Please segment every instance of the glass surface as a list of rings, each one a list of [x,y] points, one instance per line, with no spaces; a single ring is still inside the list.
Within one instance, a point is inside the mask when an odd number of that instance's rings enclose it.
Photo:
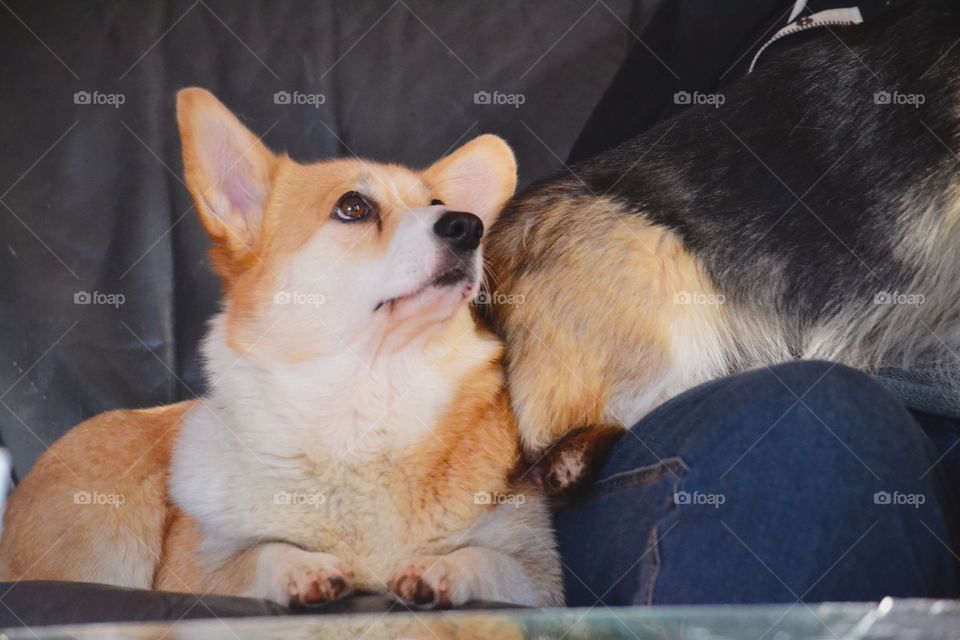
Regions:
[[[751,606],[657,607],[490,611],[333,615],[309,615],[269,618],[237,618],[158,623],[88,625],[8,630],[0,638],[44,640],[76,638],[187,639],[236,640],[277,638],[287,640],[360,638],[367,640],[414,638],[428,640],[468,640],[481,638],[547,640],[612,639],[655,640],[795,640],[822,639],[957,640],[960,636],[960,602],[887,599],[877,604],[843,604]]]

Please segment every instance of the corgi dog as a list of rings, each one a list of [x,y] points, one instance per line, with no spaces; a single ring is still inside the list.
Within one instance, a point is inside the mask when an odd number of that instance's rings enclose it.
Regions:
[[[209,393],[198,399],[150,409],[112,411],[87,420],[63,436],[39,460],[10,498],[0,545],[0,579],[85,581],[148,589],[247,596],[286,604],[314,604],[361,592],[391,594],[411,607],[448,607],[479,599],[542,607],[563,605],[562,578],[547,505],[535,486],[518,479],[518,438],[502,371],[502,343],[475,322],[469,304],[479,285],[482,235],[516,187],[516,162],[507,144],[495,136],[481,135],[423,171],[351,158],[304,165],[272,152],[208,91],[192,87],[178,92],[177,111],[186,181],[211,244],[212,263],[223,281],[223,310],[213,318],[203,347]]]
[[[509,203],[485,240],[489,269],[486,314],[506,344],[508,381],[525,453],[550,492],[563,493],[596,470],[608,449],[624,431],[667,400],[698,384],[739,371],[795,359],[828,359],[883,376],[919,373],[935,381],[916,395],[956,412],[960,406],[960,277],[960,195],[957,178],[958,84],[960,15],[953,3],[937,2],[899,4],[872,23],[840,30],[811,30],[796,45],[765,54],[757,71],[723,89],[724,102],[691,107],[631,140],[528,188]]]

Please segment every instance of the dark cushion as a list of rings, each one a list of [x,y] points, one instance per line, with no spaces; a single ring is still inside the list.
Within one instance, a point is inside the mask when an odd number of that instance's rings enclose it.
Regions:
[[[287,615],[291,614],[382,613],[408,610],[405,605],[383,595],[359,595],[328,604],[290,609],[265,600],[211,595],[197,596],[181,593],[157,592],[108,586],[102,584],[39,581],[35,582],[0,583],[0,599],[5,606],[0,607],[0,628],[25,626],[77,624],[83,623],[189,619]],[[513,607],[498,603],[472,602],[462,609],[500,609]]]

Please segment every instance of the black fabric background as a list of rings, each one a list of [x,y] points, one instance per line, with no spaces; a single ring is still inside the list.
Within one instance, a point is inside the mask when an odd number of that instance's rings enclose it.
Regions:
[[[196,84],[212,90],[272,147],[303,161],[350,154],[422,166],[483,131],[505,136],[517,153],[522,184],[564,169],[563,161],[605,90],[607,95],[577,143],[573,156],[584,157],[643,129],[673,110],[672,93],[680,88],[705,91],[735,76],[743,54],[790,4],[781,1],[645,0],[525,0],[444,2],[371,0],[360,2],[236,2],[200,0],[53,3],[21,0],[0,5],[0,272],[0,436],[12,452],[20,478],[45,448],[77,422],[104,410],[169,403],[204,391],[196,349],[220,293],[206,258],[207,243],[183,186],[173,100],[177,88]],[[274,104],[275,91],[323,93],[327,101],[319,108]],[[522,107],[474,104],[478,90],[524,94]],[[74,304],[76,292],[123,293],[126,302],[119,307]],[[123,106],[74,104],[76,91],[124,94]],[[606,90],[628,56],[615,84]]]

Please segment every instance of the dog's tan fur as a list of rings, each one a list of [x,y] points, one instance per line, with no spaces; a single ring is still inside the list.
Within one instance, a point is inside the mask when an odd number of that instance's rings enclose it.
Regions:
[[[343,349],[316,325],[336,318],[337,310],[274,309],[276,292],[308,282],[318,267],[349,294],[336,301],[347,308],[363,285],[363,265],[376,265],[395,249],[402,229],[418,231],[409,216],[435,216],[431,198],[443,199],[452,207],[476,206],[488,225],[515,188],[515,160],[506,144],[484,135],[423,172],[349,159],[304,165],[271,152],[206,91],[191,88],[179,94],[178,107],[186,180],[213,245],[212,260],[224,283],[225,310],[213,321],[205,350],[211,375],[211,396],[157,409],[110,412],[83,422],[43,454],[10,500],[0,552],[0,580],[81,580],[144,588],[257,596],[281,602],[319,602],[357,591],[390,592],[412,605],[449,606],[475,599],[505,600],[530,605],[562,605],[561,577],[546,506],[535,487],[513,478],[519,459],[517,433],[501,365],[502,345],[474,322],[466,303],[477,283],[464,290],[426,288],[425,301],[389,303],[378,316],[372,303],[349,312],[374,316]],[[376,227],[332,221],[330,213],[340,193],[364,189],[381,207]],[[122,505],[76,503],[77,491],[123,497]],[[277,496],[300,492],[325,497],[322,505],[278,502]],[[483,503],[476,494],[523,496],[523,505]]]
[[[711,349],[710,343],[718,339],[716,328],[724,325],[721,305],[677,305],[676,296],[714,293],[697,260],[687,252],[674,232],[651,224],[640,216],[625,214],[616,202],[600,197],[573,195],[561,184],[547,185],[514,204],[523,214],[498,221],[487,248],[491,317],[507,344],[510,388],[524,446],[533,460],[572,429],[630,424],[637,411],[645,411],[677,392],[672,370],[684,349]],[[633,398],[638,388],[648,390],[640,408],[622,405],[620,394]]]
[[[173,441],[178,432],[180,420],[193,403],[185,402],[152,409],[111,411],[85,421],[67,433],[38,460],[10,498],[0,550],[0,570],[5,580],[73,580],[104,581],[125,586],[152,585],[163,546],[165,531],[171,517],[166,484]],[[125,496],[122,508],[104,505],[98,508],[75,501],[75,491]]]

